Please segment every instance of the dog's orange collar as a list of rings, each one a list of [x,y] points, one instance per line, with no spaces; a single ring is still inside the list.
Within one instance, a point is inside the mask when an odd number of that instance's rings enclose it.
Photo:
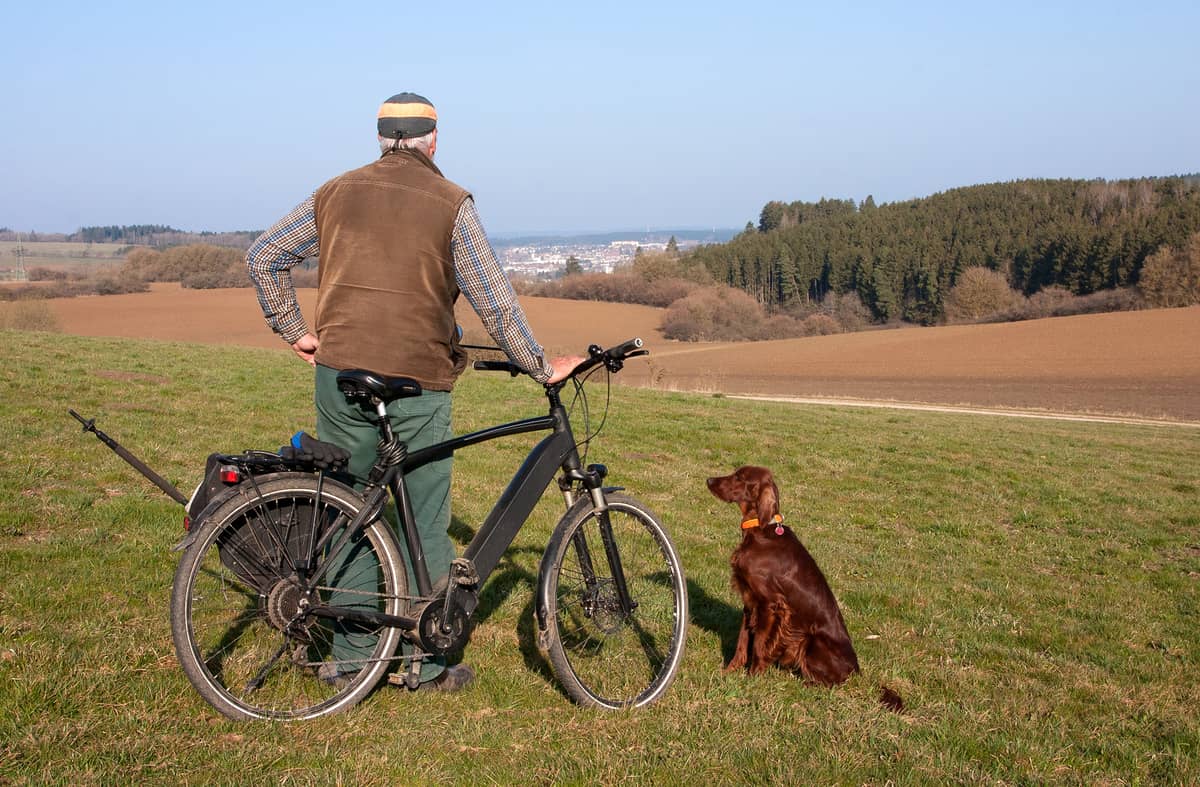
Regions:
[[[756,518],[750,518],[742,521],[741,528],[744,530],[752,529],[760,526],[760,521]],[[783,518],[781,514],[776,514],[768,524],[776,524],[776,534],[782,534],[783,530],[782,526]]]

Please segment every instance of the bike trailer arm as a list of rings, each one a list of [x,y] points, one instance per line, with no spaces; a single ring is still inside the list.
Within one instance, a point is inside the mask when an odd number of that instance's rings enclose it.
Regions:
[[[121,458],[179,504],[186,506],[187,498],[175,487],[152,470],[136,457],[103,432],[95,427],[93,419],[85,419],[73,410],[69,408],[68,413],[81,423],[85,432],[92,432],[102,442],[111,449]]]

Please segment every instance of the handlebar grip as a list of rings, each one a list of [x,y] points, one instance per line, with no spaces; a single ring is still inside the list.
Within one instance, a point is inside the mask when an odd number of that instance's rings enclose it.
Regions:
[[[643,347],[643,341],[640,337],[636,337],[605,351],[605,355],[611,358],[623,358]]]
[[[506,360],[477,360],[473,362],[473,369],[481,371],[503,371],[515,376],[521,372],[520,368],[511,362]]]

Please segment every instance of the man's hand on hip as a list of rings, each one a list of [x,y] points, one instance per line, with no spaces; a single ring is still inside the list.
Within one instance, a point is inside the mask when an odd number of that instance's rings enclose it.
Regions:
[[[311,333],[307,333],[295,342],[290,345],[297,356],[309,364],[315,367],[315,353],[319,346],[319,341],[317,337]]]

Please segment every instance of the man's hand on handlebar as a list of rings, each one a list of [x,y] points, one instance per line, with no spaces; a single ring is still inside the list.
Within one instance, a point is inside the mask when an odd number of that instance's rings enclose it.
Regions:
[[[550,364],[554,372],[547,382],[549,384],[553,384],[563,380],[580,364],[587,360],[581,356],[562,356],[551,360]]]
[[[548,386],[555,386],[573,376],[585,374],[598,365],[605,365],[610,372],[619,372],[625,359],[647,355],[640,338],[635,338],[606,350],[594,344],[588,347],[588,356],[573,355],[556,357],[547,363],[551,370],[551,376],[543,383]],[[514,376],[533,373],[517,365],[511,360],[475,360],[472,368],[485,371],[505,371]],[[482,347],[476,349],[497,350],[500,348]]]

